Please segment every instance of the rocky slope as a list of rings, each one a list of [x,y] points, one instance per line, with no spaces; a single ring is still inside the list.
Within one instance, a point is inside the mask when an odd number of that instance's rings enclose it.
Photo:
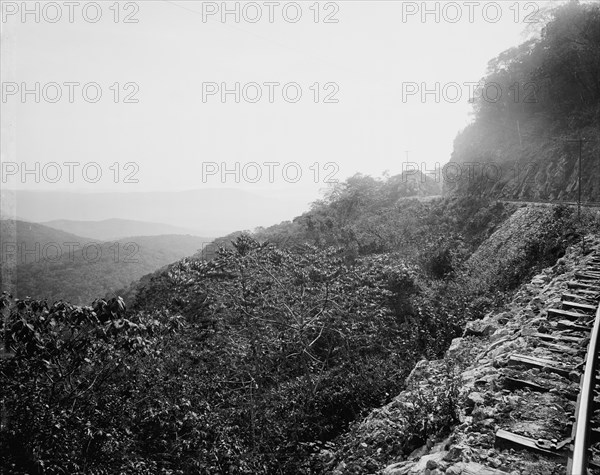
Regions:
[[[491,140],[483,141],[474,154],[461,150],[454,153],[445,173],[444,192],[450,194],[462,194],[484,196],[500,199],[514,199],[526,201],[544,200],[561,201],[577,201],[579,185],[578,144],[570,141],[570,137],[566,136],[562,139],[550,140],[543,138],[532,138],[530,142],[522,145],[504,137],[495,142]],[[600,150],[600,133],[597,126],[593,126],[581,133],[589,140],[584,143],[582,150],[581,196],[583,202],[600,202],[600,163],[596,158]],[[489,137],[492,132],[488,131],[484,136]]]
[[[539,36],[501,53],[489,62],[486,76],[482,80],[481,91],[475,92],[473,99],[473,122],[456,136],[450,165],[445,174],[444,192],[510,199],[572,201],[577,199],[579,188],[579,159],[581,155],[581,192],[583,201],[600,202],[600,163],[597,158],[600,148],[600,6],[598,2],[569,1],[552,8]],[[493,89],[498,93],[494,98],[488,93]]]
[[[579,383],[561,377],[544,373],[543,377],[552,381],[553,390],[543,393],[509,389],[507,378],[516,378],[534,381],[541,376],[538,370],[517,368],[507,365],[509,355],[519,353],[557,360],[556,356],[530,336],[537,332],[544,332],[549,323],[543,315],[544,309],[557,305],[576,271],[589,256],[592,249],[600,250],[600,237],[589,236],[584,250],[581,246],[573,247],[554,266],[547,268],[519,290],[509,304],[500,311],[489,313],[484,319],[468,323],[462,338],[456,338],[442,360],[419,362],[407,380],[407,388],[390,403],[372,412],[341,441],[318,455],[330,475],[359,474],[401,475],[406,474],[510,474],[542,475],[565,473],[563,462],[525,451],[495,448],[495,432],[502,428],[528,437],[563,440],[570,436],[569,413],[573,411]],[[501,229],[480,253],[489,257],[494,255],[494,247],[505,238],[513,240],[520,234],[513,221],[512,234]],[[525,216],[542,210],[522,209],[513,220],[525,222]]]

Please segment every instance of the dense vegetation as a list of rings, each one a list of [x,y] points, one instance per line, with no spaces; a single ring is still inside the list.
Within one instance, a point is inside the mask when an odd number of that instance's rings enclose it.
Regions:
[[[144,275],[157,270],[202,248],[205,241],[202,237],[183,235],[142,236],[104,242],[78,236],[36,223],[2,220],[0,224],[0,233],[2,237],[2,266],[15,262],[16,270],[15,296],[47,299],[51,301],[62,299],[78,304],[89,302],[98,297],[113,293],[127,286]],[[14,232],[8,228],[14,227]]]
[[[406,377],[418,359],[440,357],[467,320],[481,318],[488,310],[502,305],[518,286],[542,267],[552,264],[588,231],[600,231],[596,214],[579,221],[573,208],[559,207],[533,213],[488,198],[458,195],[432,199],[407,198],[403,176],[380,179],[357,175],[333,188],[304,215],[269,228],[226,236],[200,253],[140,279],[122,299],[97,300],[90,306],[1,296],[5,352],[0,359],[0,454],[0,471],[17,475],[29,473],[62,474],[306,474],[324,471],[315,452],[343,436],[349,425],[367,411],[386,402],[403,389]],[[597,19],[595,7],[572,4],[557,10],[555,22],[548,25],[535,58],[555,55],[558,62],[567,58],[556,39],[572,20],[594,37],[586,22]],[[446,398],[433,425],[421,420],[436,405],[426,401],[415,405],[415,437],[405,445],[389,449],[405,454],[454,422],[451,395]],[[475,125],[457,138],[457,153],[464,153],[476,129]],[[584,129],[593,118],[598,101],[578,125]],[[562,111],[578,103],[577,94],[568,93]],[[544,117],[556,113],[546,102],[538,104]],[[488,114],[497,121],[504,110]],[[534,67],[522,58],[524,71]]]
[[[600,4],[593,2],[580,3],[573,1],[552,11],[551,21],[543,28],[540,38],[530,40],[501,54],[489,62],[487,75],[480,82],[485,85],[475,96],[473,107],[474,121],[456,137],[452,159],[456,166],[447,167],[446,188],[455,192],[482,194],[492,197],[557,199],[566,200],[577,200],[579,139],[583,139],[582,148],[582,195],[584,201],[600,201],[600,163],[597,159],[600,149]],[[473,179],[465,167],[475,164]]]
[[[344,433],[349,424],[368,410],[390,400],[404,385],[405,378],[418,358],[439,356],[468,319],[479,317],[539,267],[553,261],[581,232],[571,210],[558,208],[544,228],[510,267],[482,279],[486,264],[472,259],[477,246],[515,210],[504,205],[461,198],[429,201],[405,200],[379,208],[355,187],[365,192],[387,185],[382,181],[356,178],[339,186],[336,192],[298,220],[271,229],[274,236],[292,226],[298,234],[293,246],[259,241],[258,236],[240,235],[209,259],[187,258],[146,279],[137,289],[133,308],[126,311],[122,300],[97,301],[90,307],[2,297],[5,341],[11,355],[0,361],[0,383],[4,414],[0,436],[3,469],[9,473],[320,473],[318,459],[310,455]],[[382,253],[356,244],[356,234],[337,231],[346,206],[360,195],[360,204],[349,206],[363,217],[350,220],[357,232],[369,224],[384,227],[386,233],[404,235]],[[317,229],[308,224],[318,218],[333,225]],[[413,260],[402,258],[413,249],[423,249]],[[371,200],[380,200],[379,193],[371,193]]]

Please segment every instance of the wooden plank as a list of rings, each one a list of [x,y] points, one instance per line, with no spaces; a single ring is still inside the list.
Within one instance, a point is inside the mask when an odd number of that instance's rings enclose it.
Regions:
[[[576,289],[573,291],[577,292],[577,295],[582,295],[589,296],[589,298],[600,298],[600,290],[590,290],[582,288],[580,289]]]
[[[590,433],[590,438],[592,443],[599,443],[600,441],[600,429],[595,428],[591,428]]]
[[[589,326],[579,325],[566,320],[560,320],[557,324],[557,328],[562,329],[566,329],[576,331],[589,333],[591,331],[591,327]]]
[[[580,318],[590,317],[590,315],[585,314],[577,312],[573,312],[564,310],[556,309],[547,309],[548,316],[552,316],[560,318],[566,318],[570,320],[577,320]]]
[[[564,449],[555,451],[539,447],[534,439],[517,434],[501,429],[499,429],[495,435],[495,447],[501,449],[515,448],[518,449],[526,449],[552,457],[565,458],[567,455]]]
[[[568,288],[586,289],[598,291],[600,291],[600,285],[594,285],[586,283],[580,282],[571,281],[567,283]]]
[[[557,341],[570,342],[581,345],[583,338],[575,337],[565,335],[555,334],[551,334],[535,333],[529,336],[534,337],[544,340]]]
[[[582,303],[565,301],[564,303],[563,301],[563,308],[568,308],[572,309],[585,311],[594,312],[596,311],[598,306],[597,305],[593,305]]]
[[[539,385],[530,381],[513,378],[509,377],[505,377],[503,382],[503,386],[509,390],[520,389],[528,389],[535,392],[548,392],[551,388]]]
[[[582,350],[575,348],[571,347],[554,343],[547,342],[542,340],[542,341],[538,342],[545,347],[551,350],[556,352],[569,354],[574,355],[578,354]]]
[[[509,365],[517,366],[521,365],[538,368],[557,374],[564,377],[568,378],[572,368],[555,366],[556,362],[552,360],[543,359],[526,355],[514,354],[509,357]]]
[[[589,294],[581,294],[563,293],[560,299],[564,301],[583,300],[587,302],[595,302],[599,299],[593,297]],[[597,296],[600,297],[600,294],[596,293],[592,293]]]
[[[575,275],[576,278],[584,279],[589,280],[600,280],[600,275],[591,273],[580,272],[576,272]]]
[[[576,281],[589,286],[594,286],[597,288],[600,284],[600,278],[595,278],[578,276]]]
[[[525,380],[521,380],[513,378],[506,378],[507,380],[510,379],[512,381],[507,381],[507,385],[503,383],[503,388],[509,390],[524,389],[528,389],[533,392],[538,392],[543,393],[548,392],[553,389],[556,385],[554,381],[547,381],[549,384],[549,386],[545,386],[539,385],[530,381]],[[569,400],[576,402],[578,398],[579,394],[577,391],[573,391],[566,388],[559,391],[558,394],[559,394]]]

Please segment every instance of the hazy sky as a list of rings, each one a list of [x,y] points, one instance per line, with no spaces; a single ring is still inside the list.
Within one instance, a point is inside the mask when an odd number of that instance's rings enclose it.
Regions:
[[[19,90],[3,85],[3,106],[11,100],[17,111],[17,163],[40,164],[40,183],[33,182],[37,172],[11,181],[23,188],[70,191],[137,191],[235,187],[264,192],[271,187],[314,197],[328,175],[341,180],[357,172],[379,176],[385,170],[398,174],[409,150],[409,161],[443,164],[449,160],[454,137],[469,121],[469,89],[464,83],[478,81],[485,73],[487,62],[500,52],[523,41],[527,18],[536,21],[535,11],[548,2],[432,2],[369,1],[305,2],[227,2],[228,9],[240,8],[238,22],[233,13],[221,18],[222,2],[156,1],[122,2],[111,11],[111,2],[100,2],[102,17],[94,24],[95,7],[84,1],[73,7],[73,23],[69,21],[69,7],[63,2],[40,6],[39,24],[32,13],[22,19],[21,2],[3,2],[2,33],[16,36],[16,68],[14,78]],[[440,94],[402,96],[411,83],[433,89],[439,82]],[[233,93],[224,97],[213,86],[233,88],[240,82],[240,104]],[[23,83],[31,89],[40,82],[39,104],[34,93],[21,97]],[[63,177],[57,181],[57,168],[47,163],[58,162]],[[99,86],[103,96],[97,103],[92,102]],[[54,103],[58,89],[49,83],[59,84],[62,97]],[[81,84],[96,83],[88,88],[85,100]],[[252,83],[258,84],[263,97],[254,103],[258,90]],[[138,102],[123,103],[130,92]],[[461,89],[445,88],[447,83],[461,84]],[[232,173],[222,176],[222,161]],[[58,11],[60,7],[63,18],[51,24]],[[97,163],[103,176],[93,184],[98,168]],[[138,23],[124,23],[127,14]],[[299,89],[303,97],[293,103]],[[33,11],[37,2],[26,2]],[[74,103],[68,102],[71,86]],[[127,176],[138,183],[124,183]],[[69,171],[73,173],[73,183],[68,182]],[[262,18],[252,23],[260,11]]]

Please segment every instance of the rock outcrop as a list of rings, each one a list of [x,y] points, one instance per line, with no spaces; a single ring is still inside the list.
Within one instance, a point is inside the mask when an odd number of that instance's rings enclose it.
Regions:
[[[372,412],[351,430],[338,449],[327,454],[328,473],[332,475],[353,474],[403,475],[414,474],[490,475],[508,473],[515,475],[545,475],[565,473],[564,462],[559,459],[512,448],[497,448],[495,442],[495,433],[499,428],[536,439],[563,440],[570,436],[569,412],[573,411],[579,387],[578,378],[569,378],[508,365],[510,354],[525,353],[541,358],[558,360],[557,355],[531,337],[534,333],[547,332],[548,323],[543,314],[546,309],[557,305],[577,270],[593,249],[600,250],[600,238],[589,236],[585,245],[573,247],[554,266],[545,269],[517,292],[511,302],[501,311],[489,313],[483,320],[469,322],[462,337],[454,339],[443,360],[419,362],[407,379],[407,388],[387,405]],[[423,426],[434,426],[443,418],[451,426],[442,439],[419,440],[414,433],[427,433]],[[534,383],[542,377],[546,384],[552,380],[551,391],[541,392],[509,387],[507,380],[521,379]],[[455,420],[447,417],[452,412]]]

